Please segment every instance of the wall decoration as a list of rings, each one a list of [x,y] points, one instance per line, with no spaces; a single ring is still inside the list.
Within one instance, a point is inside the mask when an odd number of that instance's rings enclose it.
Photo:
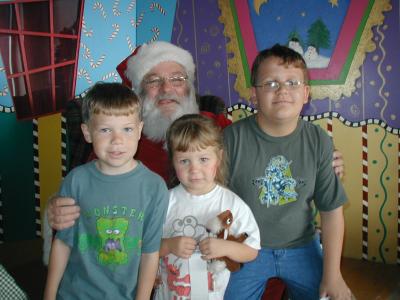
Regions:
[[[290,1],[243,1],[237,0],[227,1],[219,0],[219,5],[222,12],[220,20],[225,24],[225,34],[231,40],[227,45],[227,50],[235,55],[229,60],[229,70],[238,76],[234,86],[242,98],[250,99],[250,67],[258,51],[278,43],[287,45],[302,54],[310,70],[310,74],[313,99],[322,99],[327,97],[334,100],[339,99],[343,95],[348,97],[355,91],[355,82],[361,75],[359,70],[365,58],[365,54],[374,50],[376,46],[372,38],[372,27],[383,23],[384,17],[383,12],[392,9],[388,0],[377,1],[367,0],[327,1],[315,0],[294,2]]]

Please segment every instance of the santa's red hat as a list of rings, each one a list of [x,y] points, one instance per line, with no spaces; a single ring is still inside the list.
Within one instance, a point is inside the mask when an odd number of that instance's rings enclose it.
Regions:
[[[167,42],[161,41],[157,41],[149,44],[144,44],[136,48],[133,53],[129,56],[117,66],[117,70],[121,77],[124,83],[135,90],[138,95],[141,91],[141,83],[144,76],[155,66],[162,62],[169,62],[167,61],[175,62],[183,66],[187,74],[190,81],[193,82],[194,80],[195,67],[192,55],[187,51],[177,46]]]

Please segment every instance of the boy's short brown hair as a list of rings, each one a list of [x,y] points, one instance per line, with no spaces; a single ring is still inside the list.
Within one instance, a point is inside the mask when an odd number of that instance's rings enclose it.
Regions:
[[[221,152],[220,163],[216,173],[215,181],[221,185],[225,185],[226,183],[227,166],[221,127],[217,125],[214,120],[198,114],[187,114],[179,118],[172,123],[167,132],[167,144],[170,161],[172,162],[174,152],[179,151],[183,152],[190,151],[194,151],[207,148],[208,146],[215,147],[218,152]]]
[[[94,114],[116,115],[118,116],[125,115],[137,114],[139,121],[142,121],[142,112],[140,100],[136,94],[129,88],[119,83],[98,82],[90,88],[82,101],[82,123],[88,123],[91,119]]]
[[[275,57],[281,60],[281,64],[288,66],[290,65],[296,68],[300,68],[303,72],[304,76],[304,83],[308,84],[308,72],[306,64],[304,59],[299,53],[288,47],[277,44],[276,43],[273,47],[263,50],[258,54],[253,63],[251,71],[251,85],[254,86],[258,84],[257,80],[258,72],[260,66],[262,62],[271,57]]]

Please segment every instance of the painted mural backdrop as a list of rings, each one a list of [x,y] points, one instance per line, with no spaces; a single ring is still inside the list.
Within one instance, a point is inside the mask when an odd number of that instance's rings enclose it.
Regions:
[[[350,94],[343,93],[336,97],[314,100],[303,109],[304,118],[317,123],[327,130],[334,140],[336,147],[343,152],[346,162],[346,174],[344,182],[350,200],[345,209],[346,225],[345,255],[390,263],[400,263],[399,245],[399,195],[400,191],[399,174],[399,92],[397,80],[400,76],[400,59],[397,48],[400,44],[399,1],[355,1],[367,5],[360,12],[369,17],[375,4],[386,4],[381,6],[374,25],[369,27],[368,47],[364,48],[362,62],[353,71],[348,66],[348,73],[359,73],[355,78]],[[277,22],[284,19],[276,10],[283,1],[272,0],[266,1],[222,1],[215,0],[193,1],[182,0],[176,1],[100,1],[86,0],[81,39],[76,95],[85,90],[97,80],[116,81],[115,66],[130,53],[135,45],[156,40],[169,40],[193,53],[197,68],[196,84],[199,94],[214,94],[223,98],[233,119],[237,120],[255,112],[248,100],[236,87],[239,75],[232,71],[243,66],[243,60],[228,46],[234,42],[224,22],[226,17],[221,4],[247,3],[250,18],[269,14],[273,16],[267,28],[262,29],[267,33],[276,31]],[[8,164],[1,164],[0,185],[0,211],[5,209],[0,227],[11,233],[9,220],[18,220],[26,223],[24,228],[34,227],[31,223],[40,222],[33,217],[33,211],[42,210],[49,196],[57,190],[62,176],[62,122],[59,114],[41,118],[33,122],[19,122],[15,120],[12,104],[4,78],[4,71],[0,62],[0,110],[2,158],[7,159]],[[300,20],[310,17],[304,28],[289,26],[279,43],[295,42],[292,46],[305,53],[309,50],[308,31],[314,26],[329,29],[329,47],[325,47],[327,39],[322,39],[316,61],[331,61],[335,54],[334,46],[339,42],[341,29],[333,25],[345,22],[345,10],[350,8],[354,1],[317,1],[320,5],[327,4],[322,26],[312,8],[295,6],[292,12],[297,12]],[[26,196],[11,195],[30,209],[29,214],[9,206],[10,182],[22,183],[16,186],[30,186],[21,179],[31,182],[29,205],[26,205]],[[22,176],[13,169],[17,160],[31,163],[29,176]],[[33,178],[33,156],[38,157],[39,178]],[[2,235],[8,239],[21,239],[29,235],[23,233],[17,234]],[[33,193],[40,195],[40,207],[33,208]],[[361,21],[363,34],[369,19]],[[33,191],[33,181],[38,182],[38,190]],[[269,36],[270,43],[281,36]],[[258,40],[257,47],[269,46]],[[255,37],[263,32],[260,28]],[[19,154],[15,149],[24,149]],[[361,37],[359,43],[366,42]],[[333,14],[329,20],[329,11]],[[24,218],[17,218],[19,213]]]

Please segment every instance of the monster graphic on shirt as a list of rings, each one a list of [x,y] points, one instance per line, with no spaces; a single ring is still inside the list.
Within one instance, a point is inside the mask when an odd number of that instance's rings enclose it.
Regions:
[[[283,205],[297,200],[297,194],[295,190],[297,183],[295,179],[292,176],[290,168],[290,163],[283,155],[277,155],[279,156],[272,157],[265,170],[265,176],[257,178],[253,180],[253,184],[259,187],[259,199],[262,204],[269,206]]]
[[[136,249],[139,256],[142,242],[140,237],[132,237],[127,235],[129,225],[129,221],[127,218],[119,217],[99,217],[96,221],[96,235],[84,234],[80,234],[78,244],[80,252],[85,252],[91,249],[96,251],[97,253],[98,262],[102,265],[123,265],[128,263],[129,256],[128,253],[133,254],[131,250]]]
[[[128,220],[124,218],[110,218],[102,217],[97,220],[96,225],[98,234],[100,238],[101,246],[98,258],[100,263],[104,265],[111,264],[127,264],[127,255],[124,243],[125,235],[128,229]]]

